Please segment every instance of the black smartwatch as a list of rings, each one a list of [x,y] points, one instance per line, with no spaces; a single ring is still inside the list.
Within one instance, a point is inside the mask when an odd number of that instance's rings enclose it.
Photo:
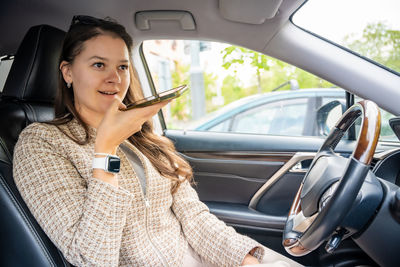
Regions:
[[[104,157],[93,158],[92,168],[95,169],[101,169],[107,172],[112,173],[119,173],[120,169],[120,158],[117,156],[109,154],[100,154],[104,156]],[[96,153],[99,154],[101,153]]]

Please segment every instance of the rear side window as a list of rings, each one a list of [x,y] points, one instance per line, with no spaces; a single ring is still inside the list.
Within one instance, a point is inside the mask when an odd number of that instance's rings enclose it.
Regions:
[[[2,92],[9,72],[13,61],[13,57],[11,56],[4,56],[0,57],[0,92]]]

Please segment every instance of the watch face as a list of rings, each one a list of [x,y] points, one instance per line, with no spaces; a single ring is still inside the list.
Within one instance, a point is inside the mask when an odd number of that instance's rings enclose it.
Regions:
[[[118,173],[120,170],[120,159],[117,157],[109,157],[108,162],[108,170],[109,172]]]

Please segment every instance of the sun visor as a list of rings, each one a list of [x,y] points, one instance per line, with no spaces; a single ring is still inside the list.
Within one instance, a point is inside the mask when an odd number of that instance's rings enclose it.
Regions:
[[[178,22],[181,30],[190,31],[196,30],[196,25],[192,15],[186,11],[168,11],[158,10],[156,11],[140,11],[135,14],[135,21],[136,25],[139,30],[151,30],[151,23],[161,22],[165,23],[166,22]]]
[[[220,13],[222,17],[228,20],[238,22],[252,24],[261,24],[265,22],[265,20],[273,18],[277,13],[280,6],[283,0],[219,0],[219,7]]]

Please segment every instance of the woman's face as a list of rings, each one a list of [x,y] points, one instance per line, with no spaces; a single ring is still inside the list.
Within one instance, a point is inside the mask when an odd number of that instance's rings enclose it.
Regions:
[[[72,88],[74,93],[75,108],[86,123],[93,126],[98,125],[113,100],[118,96],[122,101],[126,94],[130,83],[129,60],[129,53],[125,43],[122,39],[109,35],[100,35],[84,42],[82,51],[77,55],[71,64],[66,64],[66,62],[62,62],[60,67],[65,81],[72,84]]]

